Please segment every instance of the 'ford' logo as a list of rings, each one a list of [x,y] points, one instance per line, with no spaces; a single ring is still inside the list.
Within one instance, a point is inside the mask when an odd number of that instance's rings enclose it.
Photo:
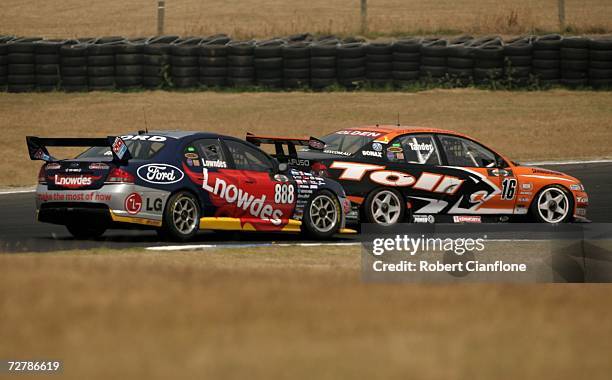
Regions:
[[[172,165],[164,164],[147,164],[138,168],[137,173],[138,177],[144,181],[155,184],[170,184],[178,182],[182,180],[185,174],[178,168]]]

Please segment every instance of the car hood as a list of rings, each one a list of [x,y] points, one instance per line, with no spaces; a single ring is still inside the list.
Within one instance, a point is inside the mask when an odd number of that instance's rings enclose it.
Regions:
[[[552,181],[556,180],[561,184],[566,184],[581,183],[579,179],[561,172],[534,166],[515,166],[514,169],[514,174],[521,177],[535,181],[540,180],[548,180]]]

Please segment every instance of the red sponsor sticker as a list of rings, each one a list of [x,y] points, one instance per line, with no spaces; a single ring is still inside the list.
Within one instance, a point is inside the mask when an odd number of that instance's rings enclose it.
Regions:
[[[125,206],[126,211],[130,214],[135,214],[139,213],[142,207],[142,200],[141,196],[137,193],[133,193],[126,197],[124,206]]]
[[[479,216],[454,216],[453,219],[455,223],[481,223],[481,217]]]

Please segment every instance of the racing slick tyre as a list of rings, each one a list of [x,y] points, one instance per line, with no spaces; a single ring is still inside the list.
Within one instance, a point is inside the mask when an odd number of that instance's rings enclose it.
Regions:
[[[406,209],[403,198],[399,192],[393,189],[387,188],[381,188],[370,193],[366,199],[364,206],[364,212],[367,223],[374,223],[383,226],[389,226],[403,221]]]
[[[573,198],[569,192],[562,187],[557,185],[554,185],[543,188],[536,196],[530,208],[531,213],[536,222],[553,224],[566,222],[570,220],[572,216],[573,206]]]
[[[69,232],[74,238],[79,239],[93,239],[98,238],[103,235],[106,230],[105,227],[98,226],[98,227],[94,226],[90,226],[79,224],[69,224],[65,226]]]
[[[307,236],[314,239],[326,239],[332,236],[339,231],[342,220],[342,215],[341,206],[336,196],[328,191],[324,190],[315,194],[307,205],[304,214],[302,225],[302,232]]]
[[[187,241],[197,234],[199,229],[200,209],[198,201],[191,193],[185,191],[181,191],[172,195],[169,199],[165,208],[163,218],[163,224],[161,228],[157,230],[158,234],[163,240],[182,241]]]

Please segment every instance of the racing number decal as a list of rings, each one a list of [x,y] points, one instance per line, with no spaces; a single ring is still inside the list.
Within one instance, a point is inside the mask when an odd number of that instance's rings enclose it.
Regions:
[[[502,183],[502,190],[501,199],[504,200],[511,200],[514,198],[516,191],[517,180],[515,179],[504,179]]]
[[[292,204],[294,201],[294,186],[291,184],[275,184],[275,194],[274,199],[275,203],[280,204]]]

